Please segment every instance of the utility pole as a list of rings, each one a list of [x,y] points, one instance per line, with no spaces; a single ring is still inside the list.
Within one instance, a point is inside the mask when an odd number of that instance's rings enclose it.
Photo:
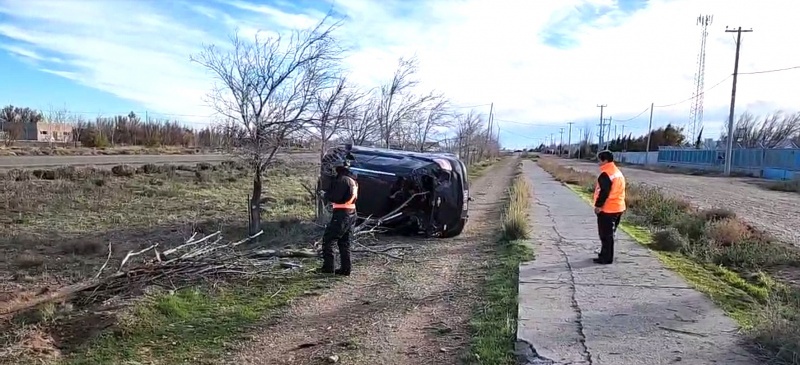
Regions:
[[[572,125],[575,123],[573,122],[568,122],[569,127],[568,138],[568,158],[571,158],[571,137]]]
[[[564,127],[560,128],[560,134],[559,153],[559,157],[562,157],[563,155],[563,141]]]
[[[490,110],[488,119],[488,126],[486,140],[485,145],[485,149],[488,149],[490,144],[493,132],[492,131],[492,124],[493,116],[492,118],[493,112],[493,101],[490,105]]]
[[[651,137],[653,114],[654,103],[651,103],[649,122],[647,136],[646,146],[645,165],[649,164],[649,156]]]
[[[605,135],[610,136],[611,134],[611,128],[613,116],[612,118],[611,115],[608,119],[608,133]],[[606,150],[608,146],[608,142],[606,141],[605,147]],[[607,141],[608,140],[612,138],[607,138]]]
[[[606,149],[607,141],[606,141],[611,133],[610,128],[611,118],[605,118],[601,120],[599,138],[598,148],[598,152]],[[608,128],[608,132],[606,132],[606,128]]]
[[[732,33],[737,33],[734,70],[733,74],[732,91],[728,127],[727,145],[725,158],[724,173],[725,176],[730,176],[733,158],[732,157],[734,134],[734,122],[735,102],[738,71],[739,58],[742,32],[752,32],[752,29],[748,30],[742,30],[741,26],[735,30],[727,29],[727,26],[725,32]]]
[[[603,114],[604,108],[608,106],[604,104],[596,106],[600,108],[600,130],[598,148],[598,153],[603,143],[603,122],[604,124]]]

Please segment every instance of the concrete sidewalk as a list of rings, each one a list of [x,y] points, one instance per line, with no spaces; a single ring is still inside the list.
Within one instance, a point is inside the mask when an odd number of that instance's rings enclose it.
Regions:
[[[694,290],[678,275],[668,270],[645,248],[635,242],[621,230],[617,232],[615,263],[611,265],[597,265],[591,261],[599,244],[595,216],[587,203],[531,161],[525,161],[524,170],[533,183],[535,200],[533,208],[533,245],[537,259],[520,267],[518,347],[528,364],[647,365],[663,364],[722,365],[752,365],[761,364],[740,345],[737,325],[701,293]]]

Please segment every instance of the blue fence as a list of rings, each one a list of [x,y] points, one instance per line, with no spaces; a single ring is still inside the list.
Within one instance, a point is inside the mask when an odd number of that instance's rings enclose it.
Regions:
[[[732,155],[732,171],[768,179],[785,180],[800,178],[800,149],[734,149]],[[658,154],[658,163],[664,165],[722,171],[724,168],[725,150],[674,149],[659,149]]]

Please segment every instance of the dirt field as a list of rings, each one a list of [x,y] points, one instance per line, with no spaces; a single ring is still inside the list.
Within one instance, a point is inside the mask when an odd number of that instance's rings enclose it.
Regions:
[[[51,180],[0,180],[0,277],[0,303],[21,298],[29,293],[50,291],[92,276],[104,262],[110,245],[113,255],[108,267],[115,267],[126,253],[157,243],[165,249],[182,244],[194,231],[206,234],[220,230],[231,240],[246,237],[247,206],[246,200],[252,185],[249,170],[241,166],[212,166],[208,164],[187,165],[179,169],[122,176],[100,173],[82,178]],[[283,247],[302,240],[306,245],[319,228],[305,223],[313,215],[311,199],[300,184],[312,181],[313,165],[297,161],[289,165],[279,165],[270,170],[266,180],[266,203],[263,215],[265,233],[263,243],[268,248],[274,244]],[[101,329],[109,324],[84,322],[76,328],[57,328],[53,334],[42,328],[51,325],[40,320],[0,317],[0,363],[20,364],[14,358],[16,351],[10,347],[17,336],[12,329],[43,329],[43,337],[53,336],[56,340],[42,341],[39,351],[46,353],[68,352],[88,341],[92,331]],[[71,321],[72,314],[65,312],[65,320]]]
[[[469,344],[468,322],[474,311],[478,286],[484,279],[487,259],[493,252],[502,198],[511,178],[517,159],[508,158],[494,166],[471,187],[475,201],[471,203],[470,222],[465,233],[456,239],[423,241],[399,238],[397,244],[412,244],[415,248],[406,257],[406,261],[389,263],[381,257],[373,257],[357,264],[354,274],[320,296],[301,299],[293,304],[286,315],[252,332],[250,340],[239,344],[239,350],[226,361],[231,364],[316,364],[331,363],[334,359],[345,364],[454,364],[471,356],[467,351]]]
[[[733,211],[744,220],[756,227],[769,232],[782,241],[800,246],[800,232],[797,227],[800,227],[800,194],[767,190],[762,187],[763,181],[752,178],[733,178],[685,175],[669,173],[663,173],[634,168],[621,168],[629,181],[655,186],[674,196],[688,200],[701,208],[723,207]],[[597,172],[597,164],[574,160],[558,159],[559,163],[582,171]]]
[[[71,156],[28,156],[0,157],[0,169],[23,168],[34,168],[64,166],[107,166],[123,164],[139,165],[150,163],[156,164],[177,163],[219,162],[232,159],[232,156],[223,154],[198,154],[186,155],[174,154],[170,155],[144,154],[137,155]],[[297,161],[316,161],[317,155],[313,153],[290,153],[278,155],[279,159]]]

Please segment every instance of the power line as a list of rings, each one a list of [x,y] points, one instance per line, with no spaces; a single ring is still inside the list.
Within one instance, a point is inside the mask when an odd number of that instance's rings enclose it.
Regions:
[[[639,117],[649,110],[651,108],[647,107],[642,112],[635,116],[631,118],[623,120],[618,120],[617,122],[621,123],[630,121]]]
[[[664,105],[659,105],[653,106],[657,108],[661,108],[668,107],[678,105],[686,102],[692,100],[701,95],[703,95],[707,92],[715,88],[732,77],[732,75],[728,75],[727,77],[715,84],[711,87],[696,95],[689,98],[676,103]]]
[[[800,69],[800,65],[796,66],[794,66],[785,68],[768,70],[759,71],[745,72],[741,72],[737,73],[740,75],[751,74],[760,74],[778,72],[797,69]]]

